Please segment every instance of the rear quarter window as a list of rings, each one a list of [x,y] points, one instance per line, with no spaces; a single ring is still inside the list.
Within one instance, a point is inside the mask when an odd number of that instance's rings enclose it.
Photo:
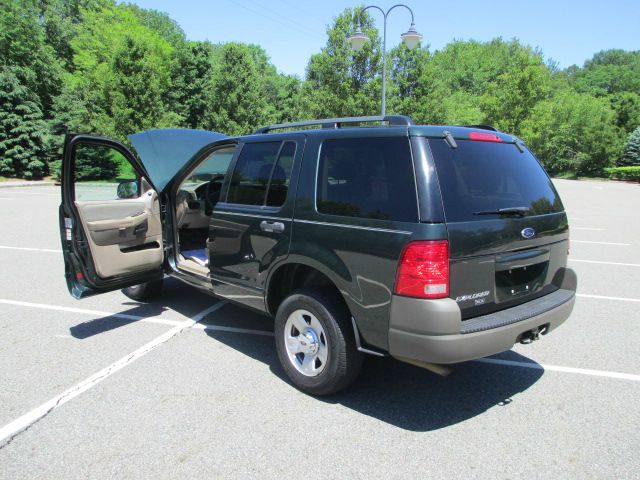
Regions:
[[[418,216],[415,181],[408,138],[387,138],[329,139],[324,141],[321,148],[318,169],[316,200],[318,211],[324,214],[375,219],[412,222],[417,220]]]
[[[479,221],[499,217],[499,215],[477,215],[478,212],[495,210],[503,208],[524,207],[530,209],[525,215],[530,216],[561,212],[564,208],[557,193],[545,171],[528,149],[521,153],[514,144],[461,140],[457,141],[458,148],[453,149],[443,140],[432,138],[429,142],[434,159],[442,194],[446,221],[451,222]]]

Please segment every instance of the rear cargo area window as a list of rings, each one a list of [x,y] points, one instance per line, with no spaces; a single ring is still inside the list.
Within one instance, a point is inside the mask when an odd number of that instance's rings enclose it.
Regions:
[[[317,208],[320,213],[335,215],[410,222],[417,221],[418,215],[415,182],[408,138],[359,138],[357,139],[330,139],[323,142],[320,153],[317,186]]]
[[[481,221],[500,217],[499,214],[488,213],[499,209],[524,207],[523,211],[525,216],[532,216],[559,212],[563,211],[563,206],[556,191],[546,173],[532,154],[527,149],[523,154],[513,144],[458,140],[458,148],[453,149],[443,140],[433,138],[429,142],[434,158],[443,199],[446,222]]]

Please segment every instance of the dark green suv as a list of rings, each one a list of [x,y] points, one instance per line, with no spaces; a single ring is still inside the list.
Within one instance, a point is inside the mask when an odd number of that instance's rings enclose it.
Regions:
[[[144,301],[159,293],[164,275],[170,275],[209,293],[275,317],[275,343],[282,366],[293,383],[306,392],[317,395],[330,394],[348,386],[358,376],[364,354],[386,355],[442,373],[446,365],[509,350],[516,342],[529,343],[565,322],[573,308],[577,276],[566,266],[570,233],[563,205],[545,170],[520,140],[486,126],[415,126],[407,116],[341,118],[268,126],[246,136],[230,138],[215,132],[184,130],[155,130],[130,136],[137,157],[122,144],[90,135],[68,135],[65,143],[60,220],[67,284],[76,298],[123,288],[129,297]],[[95,167],[103,180],[95,182],[87,172]]]

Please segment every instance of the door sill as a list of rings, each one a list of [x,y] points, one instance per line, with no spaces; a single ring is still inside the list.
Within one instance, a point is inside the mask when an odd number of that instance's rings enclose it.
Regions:
[[[190,259],[183,257],[182,254],[178,254],[177,263],[177,268],[183,272],[196,275],[202,278],[209,279],[209,269]]]

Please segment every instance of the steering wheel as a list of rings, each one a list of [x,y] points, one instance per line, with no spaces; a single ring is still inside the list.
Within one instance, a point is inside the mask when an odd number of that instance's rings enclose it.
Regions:
[[[207,183],[204,194],[205,208],[205,212],[207,215],[211,215],[215,205],[219,200],[222,184],[220,180],[224,179],[224,175],[216,175]]]

